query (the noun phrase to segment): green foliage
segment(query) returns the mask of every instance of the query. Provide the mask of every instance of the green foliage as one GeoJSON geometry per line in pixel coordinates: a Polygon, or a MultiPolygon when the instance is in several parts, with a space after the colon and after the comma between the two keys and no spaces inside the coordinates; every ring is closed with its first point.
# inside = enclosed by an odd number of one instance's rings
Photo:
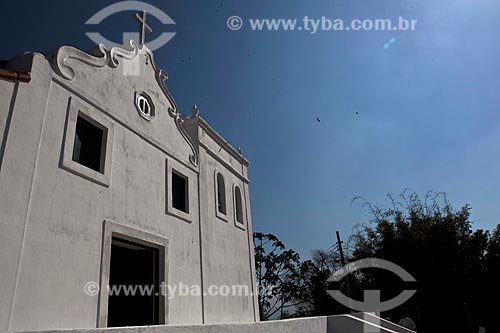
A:
{"type": "Polygon", "coordinates": [[[325,290],[340,289],[345,295],[349,283],[352,298],[362,301],[365,290],[376,289],[381,291],[382,300],[392,299],[405,289],[416,289],[417,293],[402,306],[381,315],[398,323],[400,318],[409,317],[416,321],[418,333],[451,332],[477,332],[480,326],[485,327],[487,332],[500,332],[500,326],[496,317],[497,299],[500,295],[500,224],[491,233],[480,229],[474,230],[470,218],[471,208],[468,204],[456,209],[452,207],[444,193],[428,192],[422,200],[415,192],[405,191],[397,198],[388,194],[388,204],[379,206],[359,197],[352,200],[368,209],[370,217],[368,223],[360,226],[350,238],[346,260],[351,261],[372,257],[388,260],[400,266],[410,273],[417,281],[416,285],[407,285],[392,273],[377,269],[365,269],[349,276],[335,286],[326,282],[333,272],[341,267],[337,248],[313,251],[310,260],[301,263],[298,254],[292,250],[286,250],[282,242],[272,235],[254,233],[257,275],[260,285],[278,285],[273,296],[259,297],[262,320],[268,319],[279,311],[281,318],[287,317],[329,315],[349,312],[329,296],[325,290]],[[279,310],[273,305],[278,300],[279,310]]]}
{"type": "MultiPolygon", "coordinates": [[[[477,332],[480,325],[492,329],[494,324],[489,316],[487,303],[492,301],[491,292],[498,289],[498,268],[499,250],[500,232],[498,227],[490,240],[489,233],[480,229],[473,231],[470,219],[471,206],[465,205],[459,209],[453,209],[444,193],[428,192],[423,201],[413,192],[405,191],[400,196],[400,201],[396,200],[392,195],[388,195],[390,205],[376,206],[361,198],[353,199],[368,208],[372,218],[370,224],[361,226],[355,234],[350,237],[353,248],[351,261],[369,257],[375,257],[391,261],[402,267],[417,279],[417,294],[408,302],[385,315],[395,318],[408,316],[416,320],[419,331],[428,332],[477,332]],[[497,241],[493,240],[496,232],[497,241]]],[[[390,299],[404,288],[385,272],[373,271],[362,276],[358,281],[358,288],[377,287],[390,299]]]]}
{"type": "Polygon", "coordinates": [[[294,311],[294,308],[304,302],[304,293],[303,280],[304,266],[300,260],[299,254],[292,250],[286,250],[284,245],[275,235],[256,232],[254,235],[255,259],[257,281],[260,291],[258,296],[260,315],[261,320],[268,320],[276,316],[283,317],[289,316],[289,311],[294,311]]]}
{"type": "Polygon", "coordinates": [[[336,249],[330,249],[328,250],[313,250],[311,254],[311,260],[307,261],[307,265],[304,265],[305,271],[303,272],[305,293],[308,296],[303,305],[297,312],[295,316],[320,316],[340,314],[349,312],[349,310],[335,301],[326,291],[335,288],[341,290],[345,293],[347,288],[346,281],[339,285],[333,287],[330,283],[326,282],[333,272],[341,268],[340,259],[336,249]]]}

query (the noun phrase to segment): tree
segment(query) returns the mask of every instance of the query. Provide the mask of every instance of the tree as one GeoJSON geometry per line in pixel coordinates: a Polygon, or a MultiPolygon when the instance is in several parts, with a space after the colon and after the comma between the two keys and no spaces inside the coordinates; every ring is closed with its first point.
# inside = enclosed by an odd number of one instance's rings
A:
{"type": "MultiPolygon", "coordinates": [[[[368,209],[370,219],[368,223],[358,226],[357,230],[350,238],[346,259],[352,261],[372,257],[388,260],[405,269],[417,280],[417,284],[408,286],[395,274],[378,269],[364,269],[351,274],[349,281],[352,299],[363,300],[365,290],[373,289],[380,290],[382,300],[392,299],[406,289],[416,289],[417,293],[408,301],[397,308],[382,314],[396,322],[401,318],[410,317],[417,325],[418,333],[450,332],[463,333],[477,332],[479,327],[485,327],[487,332],[500,332],[500,325],[497,319],[497,298],[500,294],[500,225],[492,232],[472,228],[471,208],[468,204],[454,210],[444,193],[428,192],[422,200],[415,192],[405,191],[397,198],[388,194],[388,205],[378,206],[360,197],[353,199],[368,209]]],[[[333,272],[340,268],[337,249],[316,250],[311,253],[311,260],[301,262],[298,254],[292,250],[286,250],[284,245],[275,235],[255,233],[256,267],[258,284],[266,290],[273,286],[272,293],[258,295],[262,321],[278,316],[280,317],[329,315],[350,312],[327,295],[327,290],[338,289],[346,293],[346,278],[334,285],[326,282],[333,272]]]]}
{"type": "MultiPolygon", "coordinates": [[[[486,316],[487,301],[494,302],[490,292],[498,289],[500,256],[500,228],[497,229],[489,242],[489,233],[480,229],[473,231],[470,219],[471,206],[465,205],[458,209],[452,207],[443,193],[428,192],[422,201],[415,192],[405,191],[400,196],[399,201],[389,194],[389,205],[377,206],[362,198],[355,198],[354,201],[361,202],[369,211],[372,218],[369,224],[362,225],[350,239],[354,247],[352,260],[373,257],[389,260],[404,268],[417,280],[417,293],[409,302],[386,314],[392,318],[410,317],[416,319],[418,332],[478,332],[478,326],[485,326],[488,331],[493,331],[492,321],[486,316]]],[[[358,288],[376,287],[382,291],[382,298],[390,298],[399,293],[404,287],[400,282],[398,285],[390,273],[378,270],[361,275],[358,288]]]]}
{"type": "Polygon", "coordinates": [[[274,317],[278,316],[282,318],[290,315],[290,311],[295,312],[296,307],[305,302],[304,299],[304,275],[306,264],[301,263],[299,254],[290,249],[286,250],[284,245],[275,235],[255,232],[254,237],[256,276],[260,291],[258,296],[260,315],[261,320],[268,320],[274,317]]]}
{"type": "Polygon", "coordinates": [[[327,250],[313,250],[311,253],[311,260],[303,264],[304,270],[304,293],[306,296],[304,299],[304,304],[295,315],[298,316],[321,316],[341,314],[350,312],[349,310],[334,300],[326,291],[332,289],[337,289],[342,290],[345,294],[346,286],[345,281],[337,285],[327,282],[333,272],[341,268],[340,258],[336,248],[333,247],[327,250]]]}

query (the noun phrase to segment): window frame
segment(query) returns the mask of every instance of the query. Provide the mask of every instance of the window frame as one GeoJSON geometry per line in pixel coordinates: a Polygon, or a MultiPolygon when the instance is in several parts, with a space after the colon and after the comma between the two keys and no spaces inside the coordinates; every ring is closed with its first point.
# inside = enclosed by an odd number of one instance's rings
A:
{"type": "Polygon", "coordinates": [[[242,190],[243,186],[240,184],[235,184],[237,183],[233,184],[233,190],[232,192],[233,202],[234,222],[235,226],[243,230],[246,230],[245,225],[246,227],[246,202],[244,199],[245,197],[242,190]],[[238,188],[240,193],[241,207],[241,213],[242,221],[238,222],[237,211],[236,189],[236,188],[238,188]]]}
{"type": "Polygon", "coordinates": [[[135,92],[134,101],[135,106],[140,116],[144,119],[148,121],[152,121],[155,116],[155,107],[153,102],[151,98],[146,92],[142,91],[143,92],[135,92]],[[149,108],[149,114],[144,113],[142,109],[141,108],[140,102],[143,98],[147,104],[149,108]]]}
{"type": "Polygon", "coordinates": [[[177,161],[167,157],[166,162],[165,188],[166,214],[176,217],[189,223],[194,222],[195,213],[198,206],[197,194],[196,173],[177,161]],[[185,178],[187,182],[187,189],[186,193],[187,201],[187,213],[173,207],[172,184],[172,173],[174,173],[185,178]]]}
{"type": "MultiPolygon", "coordinates": [[[[108,302],[109,298],[108,289],[110,274],[111,249],[113,237],[115,237],[158,249],[160,254],[159,259],[159,284],[163,283],[168,286],[168,269],[169,265],[168,254],[168,250],[169,241],[167,238],[108,220],[104,220],[102,249],[101,254],[100,286],[99,293],[98,313],[97,324],[97,328],[106,328],[108,320],[108,302]]],[[[164,295],[160,295],[159,314],[160,325],[167,325],[169,322],[169,299],[164,295]]]]}
{"type": "Polygon", "coordinates": [[[84,105],[81,101],[71,98],[69,104],[67,119],[64,136],[64,143],[60,167],[74,174],[98,184],[106,187],[110,187],[111,181],[112,160],[113,152],[114,130],[114,124],[102,113],[88,106],[84,105]],[[76,133],[76,127],[79,117],[80,117],[103,131],[103,136],[101,146],[100,172],[85,166],[73,160],[73,152],[76,133]]]}
{"type": "Polygon", "coordinates": [[[218,169],[216,169],[214,173],[214,194],[215,198],[214,199],[216,216],[222,220],[226,222],[228,222],[229,218],[228,219],[229,214],[228,209],[229,211],[229,207],[227,197],[227,193],[228,193],[226,184],[226,180],[222,172],[218,169]],[[224,187],[224,193],[223,193],[225,200],[225,213],[220,212],[219,209],[219,197],[218,193],[219,189],[218,177],[219,173],[221,175],[224,187]]]}

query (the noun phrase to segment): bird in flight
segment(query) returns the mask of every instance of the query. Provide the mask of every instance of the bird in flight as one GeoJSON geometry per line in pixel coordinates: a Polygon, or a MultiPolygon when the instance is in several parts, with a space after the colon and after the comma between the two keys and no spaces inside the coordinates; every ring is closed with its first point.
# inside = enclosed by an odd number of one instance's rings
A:
{"type": "Polygon", "coordinates": [[[321,122],[321,121],[318,117],[316,118],[317,122],[321,122]]]}

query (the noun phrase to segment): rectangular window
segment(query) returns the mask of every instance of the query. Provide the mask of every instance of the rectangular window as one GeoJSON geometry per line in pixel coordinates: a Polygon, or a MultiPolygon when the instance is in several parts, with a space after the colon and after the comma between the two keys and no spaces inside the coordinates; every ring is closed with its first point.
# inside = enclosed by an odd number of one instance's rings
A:
{"type": "Polygon", "coordinates": [[[89,121],[78,115],[76,126],[75,136],[73,148],[72,160],[84,166],[104,174],[103,142],[105,138],[105,134],[103,130],[89,121]]]}
{"type": "Polygon", "coordinates": [[[172,207],[185,213],[189,213],[188,196],[188,179],[185,177],[174,171],[172,171],[172,207]]]}
{"type": "Polygon", "coordinates": [[[66,124],[62,158],[60,167],[74,174],[93,182],[106,187],[110,187],[111,181],[112,156],[114,137],[114,123],[105,115],[101,112],[84,104],[75,98],[71,98],[66,124]]]}

